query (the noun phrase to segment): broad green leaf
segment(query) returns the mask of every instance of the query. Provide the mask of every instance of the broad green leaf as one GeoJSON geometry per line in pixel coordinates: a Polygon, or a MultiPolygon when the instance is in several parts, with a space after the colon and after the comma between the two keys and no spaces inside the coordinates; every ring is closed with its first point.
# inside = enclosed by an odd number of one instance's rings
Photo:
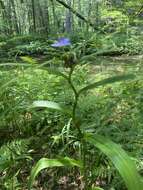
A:
{"type": "Polygon", "coordinates": [[[35,107],[40,108],[47,108],[51,109],[58,110],[65,113],[70,114],[69,110],[66,109],[66,108],[55,102],[49,101],[34,101],[32,105],[33,108],[37,108],[35,107]]]}
{"type": "Polygon", "coordinates": [[[50,101],[34,101],[33,104],[32,108],[33,107],[38,107],[42,108],[42,107],[46,108],[44,107],[54,109],[58,110],[63,111],[61,106],[57,103],[50,101]]]}
{"type": "Polygon", "coordinates": [[[31,173],[28,185],[28,189],[30,190],[32,187],[34,181],[39,172],[44,169],[54,167],[71,167],[76,166],[81,168],[83,167],[81,162],[70,158],[68,157],[64,157],[66,158],[56,159],[50,159],[44,158],[40,159],[32,170],[31,173]]]}
{"type": "Polygon", "coordinates": [[[26,56],[21,56],[20,58],[25,62],[32,64],[37,64],[37,61],[34,59],[30,57],[26,56]]]}
{"type": "Polygon", "coordinates": [[[126,186],[127,186],[128,190],[141,190],[143,187],[143,183],[140,175],[139,175],[134,162],[126,153],[121,147],[110,140],[104,137],[96,135],[90,134],[85,134],[85,137],[86,141],[90,143],[100,149],[112,162],[116,168],[119,172],[125,182],[126,186]]]}
{"type": "Polygon", "coordinates": [[[124,75],[116,76],[105,79],[102,80],[89,85],[83,88],[79,91],[79,95],[80,94],[85,91],[95,88],[97,88],[97,87],[105,85],[116,82],[121,82],[119,81],[133,79],[134,77],[134,75],[130,74],[128,75],[124,75]]]}

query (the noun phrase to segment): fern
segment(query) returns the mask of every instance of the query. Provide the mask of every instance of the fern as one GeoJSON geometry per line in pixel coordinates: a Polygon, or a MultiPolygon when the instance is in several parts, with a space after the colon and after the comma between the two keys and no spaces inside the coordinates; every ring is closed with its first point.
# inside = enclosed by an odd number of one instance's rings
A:
{"type": "Polygon", "coordinates": [[[27,140],[15,140],[11,142],[7,142],[9,143],[3,145],[0,149],[0,172],[1,172],[6,169],[13,166],[13,164],[17,165],[17,160],[22,159],[28,158],[28,149],[29,141],[27,140]]]}
{"type": "Polygon", "coordinates": [[[13,189],[18,190],[22,189],[20,186],[21,183],[20,183],[18,176],[20,175],[20,171],[24,169],[23,166],[25,166],[26,162],[26,160],[29,160],[30,158],[28,151],[30,140],[26,139],[17,139],[2,145],[0,149],[0,172],[2,175],[2,177],[0,179],[0,189],[13,189]]]}

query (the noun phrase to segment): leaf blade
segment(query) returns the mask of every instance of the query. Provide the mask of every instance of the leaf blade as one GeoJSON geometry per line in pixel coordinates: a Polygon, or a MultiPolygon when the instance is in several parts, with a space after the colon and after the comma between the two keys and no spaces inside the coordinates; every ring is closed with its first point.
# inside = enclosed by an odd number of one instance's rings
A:
{"type": "Polygon", "coordinates": [[[43,101],[42,100],[40,101],[34,101],[32,105],[32,108],[47,108],[60,111],[67,114],[71,115],[71,112],[68,110],[63,106],[62,106],[58,103],[51,101],[45,101],[47,100],[43,101]]]}
{"type": "Polygon", "coordinates": [[[89,134],[85,134],[85,139],[93,145],[100,149],[112,162],[122,177],[128,189],[129,190],[141,190],[143,186],[143,181],[142,183],[141,178],[137,171],[135,163],[131,160],[131,159],[121,147],[110,140],[98,135],[89,134]]]}
{"type": "Polygon", "coordinates": [[[80,94],[85,91],[95,88],[97,88],[97,87],[109,84],[116,82],[121,82],[119,81],[133,79],[134,77],[134,75],[130,74],[128,75],[122,75],[118,76],[110,77],[94,83],[89,85],[85,87],[80,90],[79,89],[79,94],[80,94]]]}
{"type": "Polygon", "coordinates": [[[34,181],[39,172],[44,169],[51,167],[64,167],[62,166],[74,167],[72,166],[82,167],[82,163],[79,161],[72,159],[68,157],[64,157],[66,158],[56,159],[50,159],[44,158],[40,159],[32,170],[31,173],[30,178],[28,184],[28,189],[30,190],[32,187],[34,181]]]}

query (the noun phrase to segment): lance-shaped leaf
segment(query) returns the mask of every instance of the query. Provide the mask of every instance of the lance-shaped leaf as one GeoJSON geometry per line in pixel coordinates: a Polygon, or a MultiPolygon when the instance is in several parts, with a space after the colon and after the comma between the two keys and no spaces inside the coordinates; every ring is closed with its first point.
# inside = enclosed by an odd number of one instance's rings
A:
{"type": "Polygon", "coordinates": [[[34,181],[39,172],[44,169],[54,167],[71,167],[76,166],[82,168],[83,166],[81,162],[70,158],[68,157],[64,157],[66,158],[56,159],[50,159],[44,158],[40,159],[32,170],[31,173],[28,185],[28,189],[30,190],[32,187],[34,181]]]}
{"type": "Polygon", "coordinates": [[[109,84],[116,82],[121,82],[119,81],[133,79],[135,76],[131,74],[127,75],[124,75],[116,76],[105,79],[102,80],[89,85],[83,88],[79,91],[79,95],[80,94],[85,91],[95,88],[97,88],[97,87],[109,84]]]}
{"type": "Polygon", "coordinates": [[[48,101],[44,100],[46,101],[34,101],[32,105],[33,108],[47,108],[51,109],[58,110],[67,114],[70,114],[70,111],[68,110],[63,106],[62,106],[58,103],[52,101],[48,101]]]}
{"type": "Polygon", "coordinates": [[[96,135],[90,134],[85,134],[85,137],[86,141],[90,143],[100,149],[112,162],[122,177],[128,189],[129,190],[141,190],[143,187],[143,183],[140,175],[139,175],[134,162],[120,146],[108,139],[104,137],[96,135]]]}

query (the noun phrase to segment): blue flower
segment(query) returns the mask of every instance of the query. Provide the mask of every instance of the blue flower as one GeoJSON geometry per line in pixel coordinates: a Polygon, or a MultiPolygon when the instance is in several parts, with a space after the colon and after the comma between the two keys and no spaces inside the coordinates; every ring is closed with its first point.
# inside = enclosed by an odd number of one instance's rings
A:
{"type": "Polygon", "coordinates": [[[58,41],[51,45],[53,47],[61,47],[71,45],[70,39],[66,38],[59,38],[58,41]]]}

